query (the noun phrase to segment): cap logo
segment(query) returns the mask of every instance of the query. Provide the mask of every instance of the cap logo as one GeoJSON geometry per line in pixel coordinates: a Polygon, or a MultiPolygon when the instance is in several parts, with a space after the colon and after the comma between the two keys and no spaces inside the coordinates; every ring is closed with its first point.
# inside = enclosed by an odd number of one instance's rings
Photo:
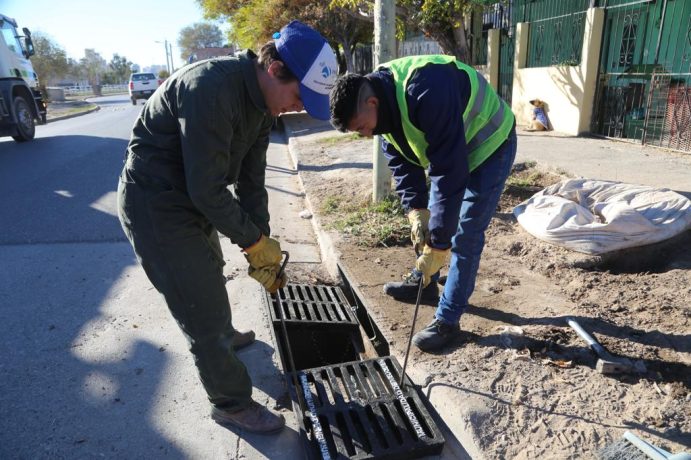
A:
{"type": "Polygon", "coordinates": [[[301,81],[304,86],[320,94],[328,95],[335,82],[338,71],[338,67],[335,55],[327,42],[324,45],[301,81]]]}

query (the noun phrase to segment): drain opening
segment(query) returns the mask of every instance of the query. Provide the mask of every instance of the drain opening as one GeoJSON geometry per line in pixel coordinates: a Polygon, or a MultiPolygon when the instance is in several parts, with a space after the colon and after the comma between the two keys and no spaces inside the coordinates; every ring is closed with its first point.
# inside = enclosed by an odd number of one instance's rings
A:
{"type": "MultiPolygon", "coordinates": [[[[288,285],[272,297],[267,294],[265,305],[270,314],[279,355],[287,378],[289,394],[300,425],[300,436],[309,458],[404,459],[439,454],[443,448],[444,439],[410,380],[406,378],[403,388],[399,387],[401,368],[395,358],[387,356],[373,358],[364,351],[366,341],[361,334],[362,329],[372,338],[383,337],[357,297],[352,305],[339,287],[323,286],[288,285]],[[290,375],[287,355],[288,346],[292,353],[296,375],[290,375]],[[371,324],[367,331],[357,320],[361,317],[371,324]],[[354,311],[353,304],[362,306],[354,311]]],[[[380,348],[388,351],[386,340],[380,348]]]]}

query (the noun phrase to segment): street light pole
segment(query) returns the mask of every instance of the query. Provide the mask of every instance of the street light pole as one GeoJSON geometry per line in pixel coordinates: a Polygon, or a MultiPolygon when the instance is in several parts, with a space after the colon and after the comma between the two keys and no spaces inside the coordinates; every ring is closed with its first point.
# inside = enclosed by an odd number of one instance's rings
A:
{"type": "Polygon", "coordinates": [[[162,42],[158,40],[155,40],[156,43],[160,43],[164,44],[164,48],[166,56],[166,69],[169,75],[172,73],[172,43],[171,46],[171,50],[170,63],[169,60],[169,48],[167,39],[163,39],[165,40],[162,42]]]}

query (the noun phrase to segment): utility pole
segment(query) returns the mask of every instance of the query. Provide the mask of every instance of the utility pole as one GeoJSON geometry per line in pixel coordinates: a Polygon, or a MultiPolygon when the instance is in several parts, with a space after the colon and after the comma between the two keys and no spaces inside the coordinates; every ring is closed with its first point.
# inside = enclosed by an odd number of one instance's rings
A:
{"type": "MultiPolygon", "coordinates": [[[[395,0],[375,0],[374,19],[374,42],[373,63],[374,69],[380,64],[396,58],[395,21],[395,0]]],[[[375,136],[373,142],[373,201],[378,202],[384,199],[390,193],[391,187],[391,174],[388,168],[386,159],[381,148],[381,140],[380,136],[375,136]]]]}
{"type": "Polygon", "coordinates": [[[170,74],[172,73],[171,67],[169,61],[169,55],[168,42],[166,38],[164,41],[164,45],[166,56],[166,67],[169,75],[170,74]]]}
{"type": "Polygon", "coordinates": [[[173,59],[172,43],[170,42],[169,41],[168,46],[169,52],[167,49],[167,57],[169,54],[170,58],[170,67],[169,74],[171,74],[175,71],[173,59]]]}

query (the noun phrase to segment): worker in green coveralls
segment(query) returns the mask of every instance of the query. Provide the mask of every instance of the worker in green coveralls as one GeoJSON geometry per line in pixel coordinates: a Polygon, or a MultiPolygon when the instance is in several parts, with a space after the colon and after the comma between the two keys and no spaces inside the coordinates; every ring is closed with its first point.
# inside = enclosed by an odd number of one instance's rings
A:
{"type": "Polygon", "coordinates": [[[284,417],[253,401],[251,381],[244,364],[238,359],[234,350],[253,342],[254,332],[237,332],[233,327],[222,267],[224,263],[217,231],[221,233],[243,249],[249,264],[249,274],[272,293],[286,284],[286,275],[280,273],[281,253],[279,242],[270,237],[268,195],[265,186],[266,153],[274,117],[285,112],[305,110],[316,118],[329,119],[328,95],[337,75],[337,62],[334,52],[320,34],[298,21],[292,21],[263,46],[258,56],[249,50],[237,57],[220,57],[191,64],[174,73],[148,100],[134,126],[118,188],[118,205],[121,224],[151,283],[163,294],[169,309],[187,338],[202,382],[212,406],[211,416],[218,423],[261,433],[278,432],[285,424],[284,417]]]}

